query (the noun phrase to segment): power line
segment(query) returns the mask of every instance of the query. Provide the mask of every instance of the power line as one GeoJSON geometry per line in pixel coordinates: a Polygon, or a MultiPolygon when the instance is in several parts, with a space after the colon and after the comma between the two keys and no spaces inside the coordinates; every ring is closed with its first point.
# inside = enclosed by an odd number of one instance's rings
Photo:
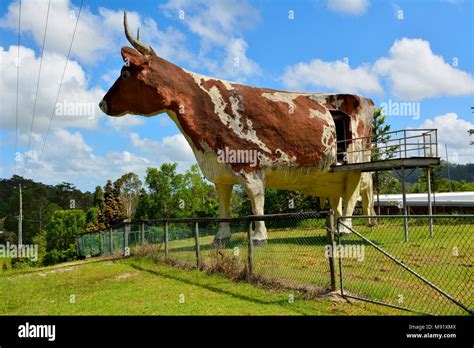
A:
{"type": "MultiPolygon", "coordinates": [[[[49,17],[50,7],[51,0],[49,0],[48,5],[45,25],[41,53],[39,69],[36,90],[32,116],[30,128],[30,132],[28,142],[27,152],[30,150],[32,133],[33,129],[36,108],[38,95],[40,78],[41,74],[43,58],[46,36],[47,29],[49,17]]],[[[27,162],[28,157],[26,157],[24,165],[24,172],[26,172],[26,168],[27,162]]]]}
{"type": "Polygon", "coordinates": [[[79,9],[78,14],[73,33],[66,60],[61,79],[58,91],[51,115],[49,123],[43,144],[42,149],[38,158],[38,161],[34,172],[32,178],[35,177],[37,171],[44,151],[51,127],[55,112],[60,93],[61,92],[61,88],[67,67],[73,44],[78,24],[84,0],[81,0],[80,8],[79,9]]]}
{"type": "Polygon", "coordinates": [[[18,119],[19,97],[19,92],[20,60],[20,43],[21,21],[21,0],[19,0],[19,4],[18,27],[18,31],[17,46],[18,50],[17,55],[17,75],[16,98],[16,122],[15,127],[16,125],[15,136],[15,175],[17,171],[17,166],[18,162],[17,158],[18,146],[18,119]]]}

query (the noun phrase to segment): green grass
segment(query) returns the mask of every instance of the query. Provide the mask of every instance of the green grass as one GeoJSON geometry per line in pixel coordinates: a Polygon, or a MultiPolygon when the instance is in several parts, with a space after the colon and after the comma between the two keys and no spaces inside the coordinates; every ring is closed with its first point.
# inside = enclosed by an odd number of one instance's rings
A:
{"type": "Polygon", "coordinates": [[[195,270],[184,270],[161,263],[154,263],[148,259],[133,257],[117,261],[77,262],[39,269],[12,270],[0,274],[0,315],[375,315],[395,313],[390,309],[361,302],[349,303],[327,297],[314,299],[306,299],[294,292],[263,289],[244,282],[233,282],[219,275],[211,275],[195,270]],[[289,293],[296,297],[294,303],[289,302],[289,293]],[[75,303],[70,303],[71,295],[75,295],[75,303]],[[184,303],[180,303],[180,295],[184,295],[184,303]]]}

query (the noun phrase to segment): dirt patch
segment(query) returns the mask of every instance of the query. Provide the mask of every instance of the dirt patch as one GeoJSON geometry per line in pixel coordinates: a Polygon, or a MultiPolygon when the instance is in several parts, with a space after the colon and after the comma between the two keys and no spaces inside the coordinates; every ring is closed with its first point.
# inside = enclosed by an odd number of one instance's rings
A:
{"type": "Polygon", "coordinates": [[[347,303],[347,300],[342,297],[339,291],[333,291],[325,294],[321,295],[322,298],[326,298],[330,300],[333,303],[331,304],[347,303]]]}
{"type": "Polygon", "coordinates": [[[130,278],[135,276],[139,273],[137,272],[126,272],[128,273],[124,273],[120,274],[113,279],[115,280],[122,280],[130,278]]]}
{"type": "Polygon", "coordinates": [[[54,269],[52,270],[39,272],[38,275],[42,276],[43,277],[50,274],[64,273],[65,272],[70,271],[76,268],[77,266],[76,267],[60,268],[54,269]]]}

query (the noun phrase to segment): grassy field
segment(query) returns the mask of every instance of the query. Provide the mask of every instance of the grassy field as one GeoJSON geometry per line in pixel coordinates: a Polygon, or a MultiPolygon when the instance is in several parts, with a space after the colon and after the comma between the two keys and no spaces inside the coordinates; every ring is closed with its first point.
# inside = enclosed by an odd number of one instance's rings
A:
{"type": "Polygon", "coordinates": [[[350,303],[333,296],[312,299],[305,299],[296,292],[263,289],[244,282],[235,283],[220,275],[211,275],[195,270],[185,270],[160,263],[156,263],[146,258],[131,257],[131,258],[113,261],[107,260],[81,261],[38,269],[9,270],[0,274],[0,315],[377,315],[395,313],[390,309],[358,301],[350,303]],[[294,296],[294,302],[289,301],[290,294],[294,296]]]}
{"type": "MultiPolygon", "coordinates": [[[[375,243],[409,267],[467,306],[473,308],[474,290],[472,272],[474,249],[474,226],[470,224],[435,224],[433,238],[430,238],[428,224],[410,224],[408,242],[404,242],[404,232],[402,219],[394,219],[370,228],[361,221],[354,220],[354,226],[362,235],[375,243]]],[[[403,269],[355,234],[343,238],[343,245],[363,247],[363,258],[359,260],[355,257],[343,257],[344,287],[347,293],[403,307],[407,307],[423,313],[463,315],[467,313],[408,272],[403,269]]],[[[308,225],[303,227],[269,228],[269,244],[254,249],[254,271],[258,275],[291,287],[311,287],[324,289],[329,287],[329,269],[325,249],[327,242],[325,228],[308,225]]],[[[232,234],[231,242],[217,254],[210,246],[214,232],[200,238],[201,256],[204,263],[213,263],[224,254],[237,260],[244,267],[247,257],[247,242],[246,233],[237,231],[232,234]]],[[[192,229],[189,229],[190,238],[171,241],[169,245],[170,259],[194,264],[196,259],[192,229]]]]}

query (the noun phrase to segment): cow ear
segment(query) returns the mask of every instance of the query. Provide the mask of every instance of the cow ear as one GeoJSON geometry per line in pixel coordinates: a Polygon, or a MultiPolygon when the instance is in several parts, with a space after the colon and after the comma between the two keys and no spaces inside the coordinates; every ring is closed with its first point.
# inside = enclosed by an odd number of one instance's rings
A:
{"type": "Polygon", "coordinates": [[[141,53],[134,49],[129,47],[124,47],[121,49],[121,53],[126,66],[131,66],[142,67],[148,63],[148,57],[141,54],[141,53]]]}

